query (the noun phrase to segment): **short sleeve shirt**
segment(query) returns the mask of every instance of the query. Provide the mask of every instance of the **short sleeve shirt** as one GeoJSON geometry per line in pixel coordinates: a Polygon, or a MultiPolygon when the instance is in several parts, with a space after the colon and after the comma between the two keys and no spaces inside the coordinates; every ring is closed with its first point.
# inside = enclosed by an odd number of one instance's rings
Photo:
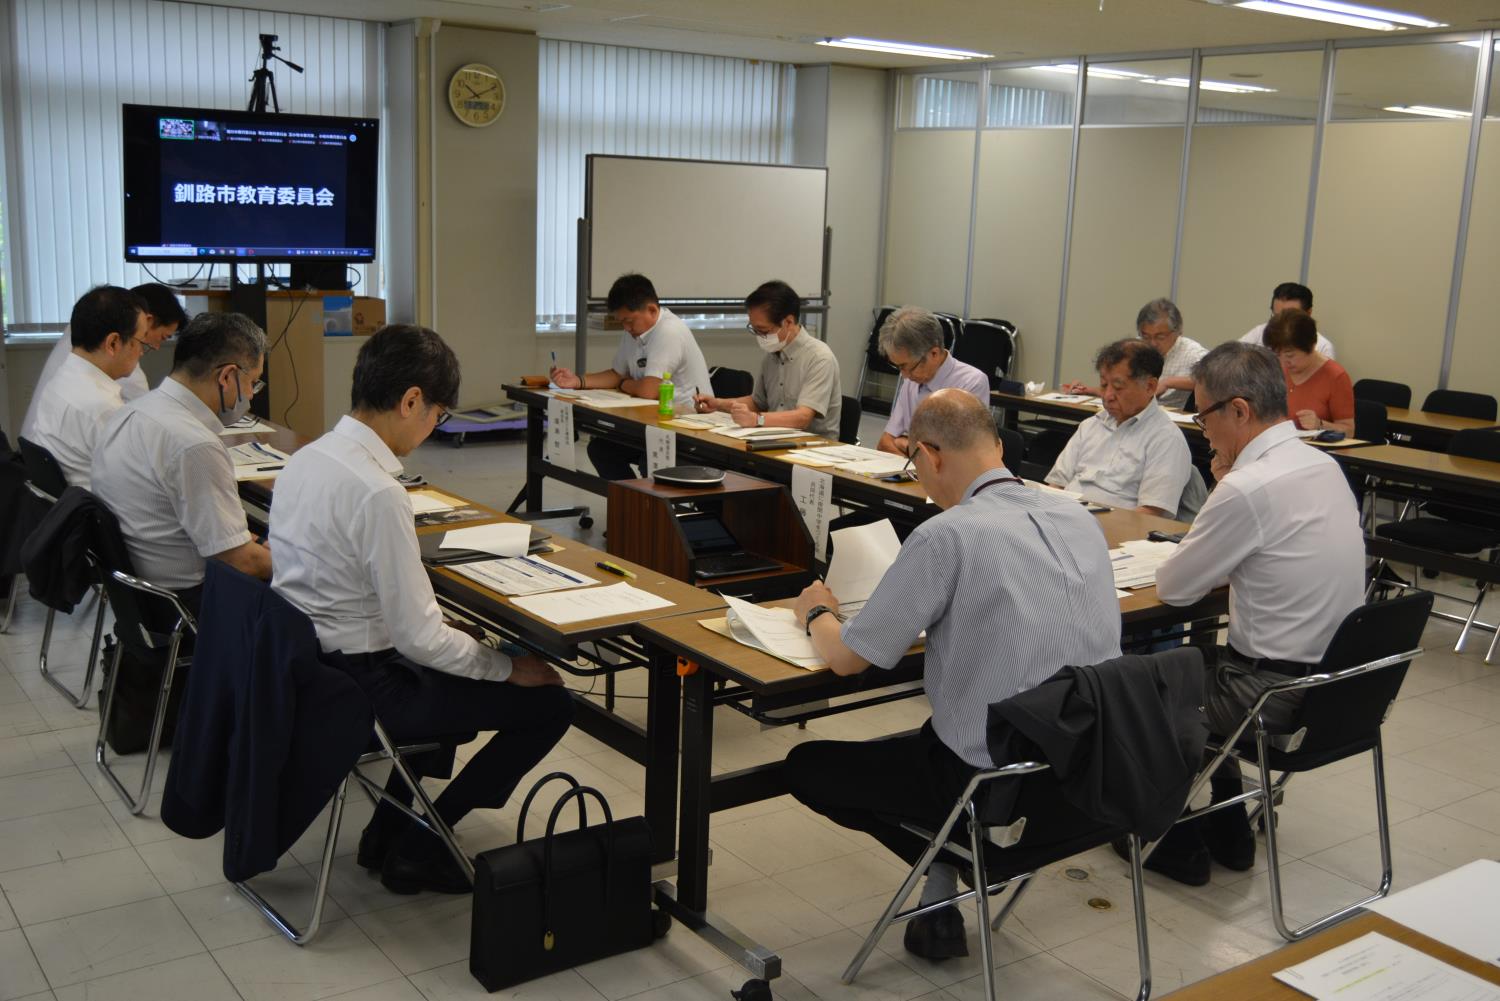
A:
{"type": "Polygon", "coordinates": [[[100,432],[110,416],[123,405],[120,385],[86,358],[70,353],[59,367],[54,377],[43,385],[29,439],[49,450],[59,463],[69,485],[90,488],[92,457],[100,432]]]}
{"type": "MultiPolygon", "coordinates": [[[[1190,338],[1179,335],[1172,347],[1164,357],[1162,378],[1191,377],[1193,367],[1207,352],[1207,348],[1190,338]]],[[[1186,404],[1190,391],[1183,389],[1169,389],[1158,394],[1158,400],[1165,406],[1181,407],[1186,404]]]]}
{"type": "Polygon", "coordinates": [[[1345,421],[1354,419],[1354,397],[1351,379],[1346,370],[1334,360],[1325,361],[1308,379],[1299,385],[1293,385],[1289,375],[1287,379],[1288,399],[1288,414],[1294,418],[1302,410],[1312,410],[1322,421],[1345,421]]]}
{"type": "Polygon", "coordinates": [[[754,386],[752,401],[757,410],[764,412],[782,412],[804,406],[816,414],[806,430],[825,437],[837,438],[839,433],[842,393],[838,362],[828,345],[799,328],[798,334],[778,351],[767,355],[754,386]]]}
{"type": "Polygon", "coordinates": [[[1182,432],[1153,399],[1141,412],[1119,423],[1105,410],[1081,423],[1047,476],[1045,482],[1084,494],[1087,500],[1120,508],[1156,507],[1174,516],[1179,510],[1192,473],[1190,452],[1182,432]]]}
{"type": "Polygon", "coordinates": [[[988,408],[990,401],[990,383],[984,373],[977,368],[961,361],[949,353],[932,378],[926,384],[918,384],[902,375],[885,432],[896,439],[908,434],[915,409],[932,393],[944,388],[959,388],[973,395],[988,408]]]}
{"type": "Polygon", "coordinates": [[[655,325],[638,338],[624,332],[612,364],[613,370],[624,378],[639,380],[646,377],[659,378],[670,372],[675,399],[691,401],[695,394],[712,394],[707,365],[691,331],[683,321],[664,306],[655,325]]]}

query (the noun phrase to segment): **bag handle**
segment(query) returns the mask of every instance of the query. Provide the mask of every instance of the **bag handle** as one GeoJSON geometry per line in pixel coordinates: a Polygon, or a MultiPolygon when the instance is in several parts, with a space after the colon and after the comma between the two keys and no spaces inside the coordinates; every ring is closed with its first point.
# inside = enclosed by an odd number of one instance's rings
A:
{"type": "Polygon", "coordinates": [[[543,949],[550,952],[556,942],[552,929],[551,885],[552,877],[552,852],[555,826],[561,812],[569,799],[578,798],[581,814],[584,796],[592,796],[597,799],[604,814],[605,842],[604,867],[604,908],[607,914],[609,907],[610,880],[614,851],[612,814],[606,799],[593,787],[577,786],[564,794],[554,806],[549,817],[543,843],[543,874],[542,878],[543,918],[543,949]]]}
{"type": "MultiPolygon", "coordinates": [[[[528,810],[539,790],[552,780],[560,779],[568,783],[574,792],[582,787],[576,778],[565,772],[557,771],[545,775],[535,783],[524,799],[517,825],[516,844],[524,842],[524,832],[528,810]]],[[[587,827],[586,807],[583,799],[579,798],[578,804],[580,829],[587,827]]],[[[558,800],[563,803],[571,793],[558,800]]]]}

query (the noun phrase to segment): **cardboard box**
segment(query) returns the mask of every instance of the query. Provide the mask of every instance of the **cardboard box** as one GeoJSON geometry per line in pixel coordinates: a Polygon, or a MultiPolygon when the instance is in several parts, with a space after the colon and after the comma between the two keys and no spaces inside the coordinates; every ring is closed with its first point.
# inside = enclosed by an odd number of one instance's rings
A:
{"type": "Polygon", "coordinates": [[[352,314],[352,333],[356,335],[368,336],[386,325],[386,307],[384,299],[360,296],[354,298],[352,314]]]}
{"type": "Polygon", "coordinates": [[[385,325],[385,304],[383,299],[342,295],[328,295],[323,297],[323,332],[325,336],[350,336],[355,335],[368,336],[385,325]]]}

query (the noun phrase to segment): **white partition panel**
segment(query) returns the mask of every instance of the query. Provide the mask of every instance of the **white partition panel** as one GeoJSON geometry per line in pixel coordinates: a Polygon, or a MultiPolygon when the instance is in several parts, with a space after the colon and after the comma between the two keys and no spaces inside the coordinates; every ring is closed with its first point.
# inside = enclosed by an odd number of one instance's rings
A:
{"type": "Polygon", "coordinates": [[[973,170],[974,132],[966,130],[905,130],[896,132],[892,144],[890,193],[886,246],[884,299],[887,304],[921,306],[932,310],[963,313],[973,170]]]}

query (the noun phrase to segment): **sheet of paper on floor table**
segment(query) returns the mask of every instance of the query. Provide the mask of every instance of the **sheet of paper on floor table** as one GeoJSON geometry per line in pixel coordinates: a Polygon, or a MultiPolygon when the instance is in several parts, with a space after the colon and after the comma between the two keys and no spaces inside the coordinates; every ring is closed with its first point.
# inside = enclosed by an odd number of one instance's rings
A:
{"type": "Polygon", "coordinates": [[[832,531],[833,556],[825,582],[840,603],[841,611],[857,611],[871,595],[899,553],[900,542],[890,521],[884,520],[871,524],[832,531]]]}
{"type": "Polygon", "coordinates": [[[440,549],[461,550],[475,550],[503,557],[516,557],[526,555],[530,543],[531,525],[524,523],[496,523],[482,526],[451,530],[445,533],[440,545],[440,549]]]}
{"type": "Polygon", "coordinates": [[[643,612],[672,606],[674,602],[624,583],[607,586],[537,595],[515,599],[513,604],[544,620],[560,625],[589,620],[643,612]]]}
{"type": "Polygon", "coordinates": [[[1491,964],[1500,965],[1500,861],[1480,859],[1367,905],[1367,909],[1381,914],[1427,936],[1491,964]]]}
{"type": "Polygon", "coordinates": [[[1339,1001],[1500,1001],[1500,988],[1423,952],[1374,931],[1275,974],[1276,979],[1320,1001],[1335,999],[1339,1001]]]}

